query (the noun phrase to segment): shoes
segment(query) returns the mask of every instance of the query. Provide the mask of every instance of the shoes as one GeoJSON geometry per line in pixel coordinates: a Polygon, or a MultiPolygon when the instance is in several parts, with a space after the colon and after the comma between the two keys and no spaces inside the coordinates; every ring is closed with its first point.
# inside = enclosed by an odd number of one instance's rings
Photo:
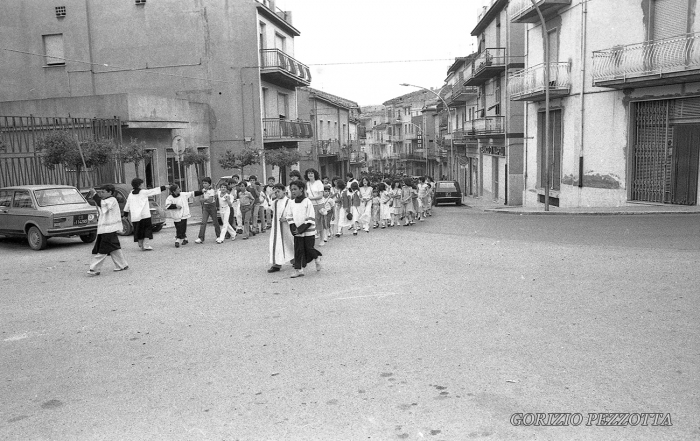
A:
{"type": "Polygon", "coordinates": [[[342,235],[340,233],[336,233],[335,236],[337,238],[338,238],[342,235]]]}
{"type": "Polygon", "coordinates": [[[150,246],[144,246],[142,250],[145,251],[153,251],[153,248],[150,246]]]}
{"type": "Polygon", "coordinates": [[[367,233],[371,232],[368,230],[370,229],[368,229],[363,230],[367,233]]]}
{"type": "Polygon", "coordinates": [[[358,232],[357,234],[357,231],[353,231],[353,235],[356,236],[357,236],[358,232]]]}
{"type": "Polygon", "coordinates": [[[178,248],[180,247],[180,242],[175,242],[175,247],[178,248]]]}
{"type": "Polygon", "coordinates": [[[217,239],[216,238],[216,243],[219,244],[223,243],[223,240],[217,239]]]}
{"type": "Polygon", "coordinates": [[[88,276],[96,276],[101,275],[99,274],[101,273],[96,271],[90,270],[87,272],[88,276]]]}
{"type": "Polygon", "coordinates": [[[198,244],[202,244],[203,242],[203,240],[199,238],[195,240],[195,243],[198,244]]]}
{"type": "Polygon", "coordinates": [[[304,275],[303,271],[301,270],[296,270],[295,274],[294,274],[289,278],[294,278],[303,277],[304,275]]]}
{"type": "Polygon", "coordinates": [[[129,269],[129,266],[128,265],[122,268],[116,268],[112,271],[117,272],[124,271],[129,269]]]}
{"type": "Polygon", "coordinates": [[[280,271],[280,267],[274,266],[273,266],[267,270],[268,273],[272,273],[280,271]]]}
{"type": "Polygon", "coordinates": [[[386,227],[387,226],[383,225],[382,224],[381,229],[385,229],[386,227]]]}
{"type": "Polygon", "coordinates": [[[422,222],[424,221],[424,218],[421,218],[419,219],[421,223],[422,222]]]}
{"type": "Polygon", "coordinates": [[[182,244],[183,246],[188,244],[188,240],[187,239],[183,239],[182,244]]]}
{"type": "Polygon", "coordinates": [[[325,242],[322,241],[317,245],[321,246],[325,246],[325,242]]]}
{"type": "Polygon", "coordinates": [[[231,241],[234,241],[235,240],[237,235],[235,234],[230,237],[231,241]]]}
{"type": "Polygon", "coordinates": [[[316,269],[317,271],[321,271],[322,267],[321,262],[321,256],[320,256],[315,259],[315,263],[316,269]]]}
{"type": "Polygon", "coordinates": [[[324,242],[328,242],[328,238],[327,238],[322,241],[324,242]]]}

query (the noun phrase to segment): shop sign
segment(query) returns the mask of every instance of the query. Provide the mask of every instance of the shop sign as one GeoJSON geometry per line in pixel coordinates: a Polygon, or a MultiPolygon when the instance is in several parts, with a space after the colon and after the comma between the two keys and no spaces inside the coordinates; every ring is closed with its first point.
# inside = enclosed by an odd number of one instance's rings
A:
{"type": "Polygon", "coordinates": [[[501,146],[490,145],[486,146],[481,146],[479,151],[483,154],[491,155],[496,156],[500,156],[505,157],[505,146],[501,146]]]}

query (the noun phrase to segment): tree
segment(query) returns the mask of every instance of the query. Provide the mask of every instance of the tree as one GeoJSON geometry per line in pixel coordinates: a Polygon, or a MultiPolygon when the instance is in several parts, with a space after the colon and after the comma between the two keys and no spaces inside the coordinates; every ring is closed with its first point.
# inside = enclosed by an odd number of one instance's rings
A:
{"type": "Polygon", "coordinates": [[[278,148],[280,149],[268,150],[265,151],[265,155],[266,163],[279,168],[278,175],[278,182],[281,182],[281,177],[286,175],[286,168],[298,163],[301,157],[297,149],[292,150],[285,148],[278,148]]]}
{"type": "MultiPolygon", "coordinates": [[[[187,147],[183,153],[182,162],[185,166],[198,165],[205,164],[209,161],[209,157],[206,153],[197,151],[191,147],[187,147]]],[[[197,180],[199,183],[199,171],[197,167],[195,169],[197,176],[197,180]]]]}
{"type": "Polygon", "coordinates": [[[241,177],[243,177],[243,173],[244,167],[249,165],[258,164],[260,160],[260,156],[257,151],[249,148],[244,148],[239,153],[235,153],[227,149],[218,159],[218,162],[221,167],[225,169],[240,169],[241,177]]]}
{"type": "Polygon", "coordinates": [[[140,142],[136,139],[132,138],[129,144],[123,144],[116,149],[116,157],[125,163],[133,163],[135,168],[136,177],[139,178],[139,164],[145,159],[151,157],[152,153],[146,150],[146,142],[140,142]]]}
{"type": "Polygon", "coordinates": [[[111,160],[114,150],[114,142],[110,139],[102,139],[96,140],[78,141],[76,137],[67,131],[53,131],[38,141],[36,148],[44,152],[44,165],[51,170],[55,169],[55,165],[62,165],[69,169],[74,169],[76,172],[76,177],[75,186],[79,188],[81,172],[84,167],[90,168],[106,164],[111,160]]]}

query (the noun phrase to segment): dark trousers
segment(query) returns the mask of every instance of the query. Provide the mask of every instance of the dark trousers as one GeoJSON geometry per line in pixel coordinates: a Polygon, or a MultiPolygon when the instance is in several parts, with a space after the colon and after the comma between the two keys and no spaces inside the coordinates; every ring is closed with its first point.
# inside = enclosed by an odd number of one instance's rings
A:
{"type": "Polygon", "coordinates": [[[314,236],[302,236],[304,237],[294,236],[294,269],[300,269],[305,268],[308,262],[310,262],[323,255],[319,251],[314,248],[314,244],[315,240],[314,236]]]}
{"type": "Polygon", "coordinates": [[[217,209],[215,204],[202,204],[202,224],[201,224],[198,237],[204,242],[206,227],[208,222],[208,218],[212,217],[215,229],[215,234],[218,239],[221,231],[220,226],[218,222],[217,215],[217,209]]]}
{"type": "Polygon", "coordinates": [[[187,219],[182,219],[182,220],[178,222],[174,222],[174,224],[176,232],[176,239],[186,239],[187,221],[187,219]]]}

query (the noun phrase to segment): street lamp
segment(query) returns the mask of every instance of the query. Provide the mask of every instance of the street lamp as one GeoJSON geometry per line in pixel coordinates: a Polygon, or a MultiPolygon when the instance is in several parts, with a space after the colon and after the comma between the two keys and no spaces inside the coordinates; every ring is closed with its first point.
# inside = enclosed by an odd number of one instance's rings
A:
{"type": "Polygon", "coordinates": [[[550,64],[549,41],[545,20],[535,0],[530,0],[535,9],[540,19],[542,31],[545,69],[544,76],[545,98],[545,137],[544,141],[545,153],[545,211],[549,211],[550,166],[549,151],[549,132],[550,122],[549,118],[550,110],[550,64]]]}
{"type": "MultiPolygon", "coordinates": [[[[405,86],[418,88],[429,92],[433,94],[439,98],[445,106],[447,110],[448,114],[448,131],[449,133],[449,128],[452,117],[451,113],[450,108],[446,102],[439,94],[432,90],[421,86],[405,83],[401,83],[400,86],[405,86]]],[[[450,163],[450,179],[454,181],[454,141],[451,135],[450,144],[450,163]]],[[[441,91],[446,85],[439,90],[441,91]]]]}

